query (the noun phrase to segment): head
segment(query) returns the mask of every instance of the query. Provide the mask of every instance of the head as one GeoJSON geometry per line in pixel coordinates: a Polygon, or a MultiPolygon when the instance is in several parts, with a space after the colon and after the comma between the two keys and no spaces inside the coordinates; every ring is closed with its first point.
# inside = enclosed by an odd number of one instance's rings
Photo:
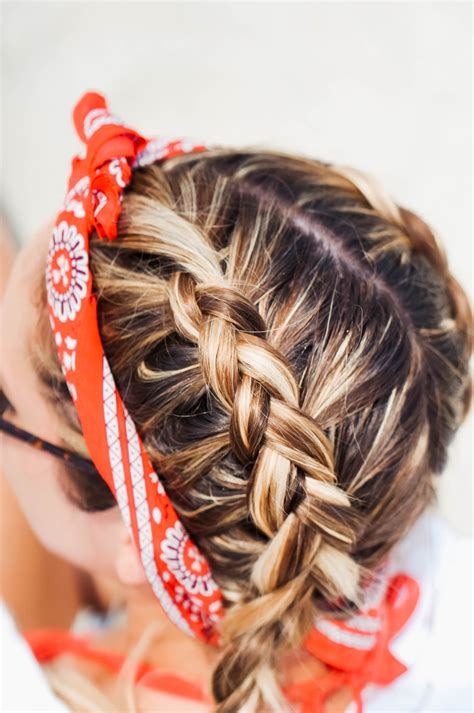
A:
{"type": "MultiPolygon", "coordinates": [[[[117,241],[91,240],[91,268],[97,296],[102,343],[122,398],[183,524],[206,556],[225,600],[224,647],[212,681],[219,713],[272,698],[280,654],[302,642],[316,613],[326,610],[327,602],[355,596],[361,572],[374,570],[436,496],[435,482],[446,464],[448,447],[471,403],[472,312],[465,294],[450,272],[444,251],[425,221],[393,203],[379,187],[362,174],[305,157],[270,150],[217,148],[173,158],[137,170],[124,194],[117,241]]],[[[46,546],[87,570],[111,574],[141,586],[146,581],[111,492],[101,479],[93,480],[22,444],[4,441],[5,470],[34,530],[46,546]]],[[[10,417],[36,434],[88,455],[58,360],[46,308],[44,274],[49,228],[27,245],[16,262],[3,303],[2,383],[17,412],[10,417]]]]}

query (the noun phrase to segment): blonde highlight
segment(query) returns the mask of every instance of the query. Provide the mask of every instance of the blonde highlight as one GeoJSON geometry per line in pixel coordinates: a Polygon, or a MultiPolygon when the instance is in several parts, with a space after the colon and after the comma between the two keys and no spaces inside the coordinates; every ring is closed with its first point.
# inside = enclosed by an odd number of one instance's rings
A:
{"type": "MultiPolygon", "coordinates": [[[[91,241],[91,266],[97,293],[102,341],[120,392],[177,511],[208,560],[227,604],[222,627],[224,646],[212,680],[216,713],[255,712],[267,703],[274,710],[288,710],[280,691],[278,664],[284,653],[299,647],[318,616],[336,599],[342,599],[339,616],[349,616],[363,600],[363,582],[436,496],[433,478],[443,470],[448,446],[471,404],[472,309],[464,292],[450,272],[440,241],[422,219],[394,203],[375,180],[356,170],[271,150],[215,148],[198,155],[181,156],[137,170],[124,196],[117,242],[91,241]]],[[[71,413],[58,403],[68,398],[45,322],[37,366],[66,422],[74,429],[71,413]]]]}

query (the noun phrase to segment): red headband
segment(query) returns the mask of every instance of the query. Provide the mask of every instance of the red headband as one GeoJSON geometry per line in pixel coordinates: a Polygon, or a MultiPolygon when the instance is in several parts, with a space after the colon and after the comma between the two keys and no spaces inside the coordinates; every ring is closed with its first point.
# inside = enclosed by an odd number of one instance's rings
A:
{"type": "MultiPolygon", "coordinates": [[[[223,614],[222,597],[204,557],[183,527],[146,452],[118,391],[101,343],[98,326],[97,305],[89,263],[89,235],[94,229],[101,239],[117,239],[117,223],[124,189],[130,181],[133,168],[183,153],[207,150],[207,146],[187,140],[146,139],[110,113],[102,95],[88,92],[81,99],[74,109],[74,122],[79,136],[85,145],[85,153],[74,158],[65,203],[56,220],[51,239],[46,272],[49,314],[63,372],[80,420],[85,441],[94,464],[114,494],[129,532],[138,549],[149,583],[169,618],[189,634],[198,636],[215,646],[221,643],[218,624],[223,614]]],[[[387,642],[395,627],[389,615],[381,616],[394,592],[384,599],[383,592],[352,620],[344,622],[319,618],[305,644],[307,649],[333,666],[349,671],[357,670],[387,642]]],[[[397,675],[404,669],[386,650],[386,678],[397,675]]],[[[409,588],[409,611],[416,604],[416,589],[409,577],[402,584],[409,588]]]]}
{"type": "Polygon", "coordinates": [[[217,634],[212,624],[218,620],[222,606],[221,597],[205,559],[186,533],[145,451],[140,438],[116,387],[113,376],[102,346],[98,328],[97,305],[88,258],[90,232],[95,229],[100,238],[117,239],[117,220],[120,212],[123,188],[130,182],[133,167],[184,152],[203,150],[204,146],[182,141],[147,140],[108,112],[104,98],[96,93],[86,93],[75,107],[74,122],[79,136],[86,145],[85,155],[74,157],[64,207],[57,217],[50,245],[47,268],[47,286],[50,317],[60,359],[70,393],[74,401],[91,458],[116,498],[125,522],[139,551],[150,585],[170,618],[185,631],[213,640],[217,634]]]}

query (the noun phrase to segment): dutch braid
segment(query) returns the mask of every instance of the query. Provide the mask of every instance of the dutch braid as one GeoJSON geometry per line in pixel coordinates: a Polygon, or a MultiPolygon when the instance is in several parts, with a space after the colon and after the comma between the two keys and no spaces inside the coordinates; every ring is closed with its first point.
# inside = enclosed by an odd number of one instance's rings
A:
{"type": "MultiPolygon", "coordinates": [[[[433,475],[443,470],[448,445],[471,403],[472,312],[467,297],[449,270],[442,246],[426,223],[409,211],[396,205],[372,179],[363,173],[279,151],[217,149],[181,156],[136,171],[124,198],[117,242],[91,241],[91,265],[98,296],[101,336],[119,390],[178,513],[210,563],[227,605],[223,625],[224,648],[212,678],[217,713],[252,713],[269,704],[274,711],[286,710],[277,671],[284,651],[299,647],[318,613],[337,600],[341,617],[361,602],[361,577],[375,568],[435,497],[433,475]]],[[[53,344],[49,361],[45,344],[40,341],[46,382],[61,381],[53,344]]],[[[98,504],[97,492],[74,473],[74,482],[84,507],[98,504]]],[[[57,400],[59,410],[69,401],[65,384],[57,400]]]]}
{"type": "Polygon", "coordinates": [[[185,339],[196,344],[204,380],[229,415],[230,447],[242,463],[254,463],[248,483],[244,483],[250,516],[254,524],[268,539],[253,565],[248,590],[227,615],[223,632],[229,642],[214,677],[214,690],[217,700],[226,702],[220,710],[234,710],[244,694],[250,694],[258,683],[258,677],[278,656],[278,643],[281,638],[281,622],[291,612],[297,621],[296,629],[310,624],[314,610],[310,594],[315,587],[329,599],[341,595],[352,601],[358,601],[359,568],[349,553],[355,541],[348,496],[337,484],[331,443],[314,419],[306,415],[299,406],[299,387],[289,365],[268,341],[265,323],[252,303],[235,289],[221,284],[196,286],[188,273],[174,272],[169,281],[169,300],[177,330],[185,339]],[[290,508],[294,493],[299,495],[298,502],[290,508]]]}

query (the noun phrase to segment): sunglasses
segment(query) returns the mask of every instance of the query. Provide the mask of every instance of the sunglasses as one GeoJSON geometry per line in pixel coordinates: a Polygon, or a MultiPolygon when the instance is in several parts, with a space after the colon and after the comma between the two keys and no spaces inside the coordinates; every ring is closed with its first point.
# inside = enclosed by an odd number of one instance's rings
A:
{"type": "Polygon", "coordinates": [[[72,467],[88,474],[100,476],[92,461],[73,452],[53,444],[17,426],[5,419],[4,414],[7,409],[12,407],[10,403],[2,390],[0,388],[0,430],[19,440],[29,444],[38,450],[46,451],[66,462],[72,467]]]}

